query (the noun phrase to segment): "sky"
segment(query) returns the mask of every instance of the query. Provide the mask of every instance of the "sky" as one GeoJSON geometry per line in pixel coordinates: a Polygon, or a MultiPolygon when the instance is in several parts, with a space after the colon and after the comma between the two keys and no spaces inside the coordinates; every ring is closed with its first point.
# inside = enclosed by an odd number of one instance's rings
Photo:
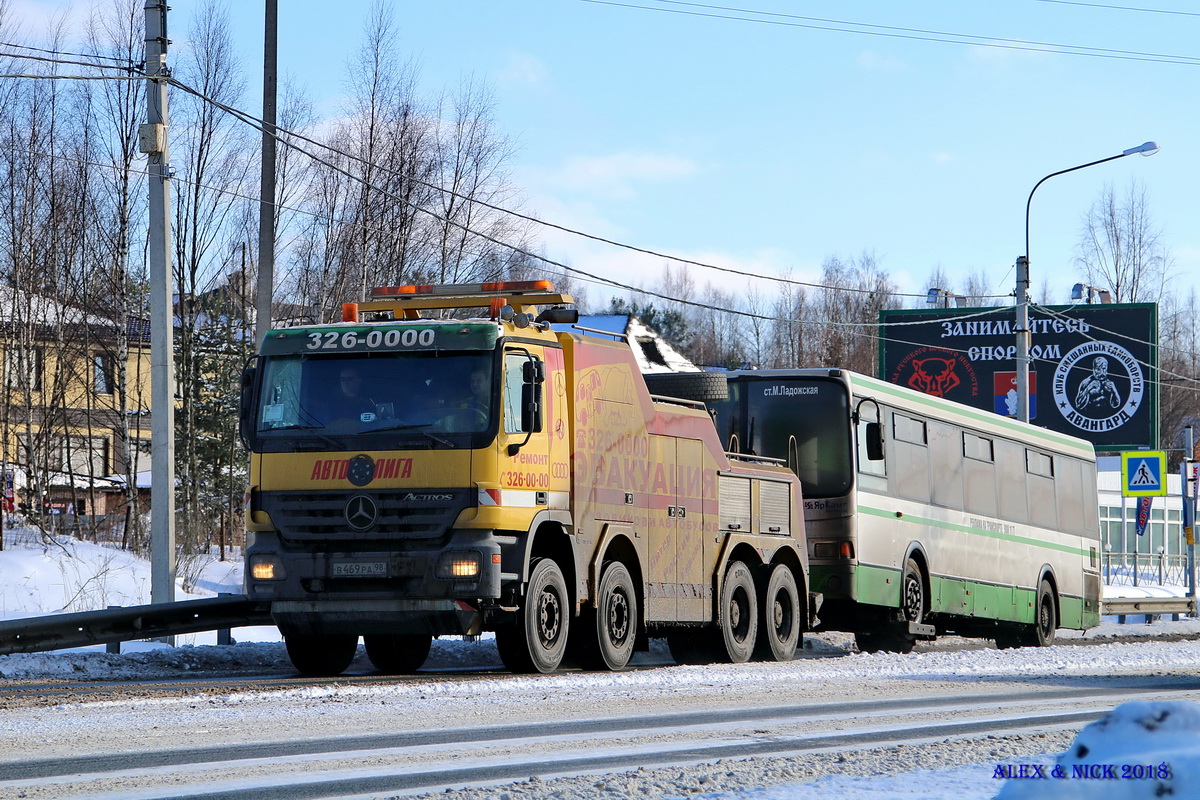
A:
{"type": "MultiPolygon", "coordinates": [[[[525,199],[523,210],[550,222],[648,250],[764,275],[814,280],[826,259],[872,256],[916,305],[938,269],[962,292],[968,275],[984,274],[997,296],[1014,291],[1014,261],[1024,248],[1026,201],[1040,178],[1154,140],[1163,150],[1153,157],[1132,156],[1052,178],[1034,193],[1028,227],[1034,298],[1067,303],[1072,283],[1082,280],[1074,265],[1084,216],[1108,186],[1121,195],[1138,183],[1179,275],[1177,291],[1190,291],[1200,270],[1200,197],[1193,187],[1200,170],[1200,107],[1193,95],[1200,69],[1200,13],[1189,0],[1138,0],[1125,4],[1055,0],[843,0],[752,0],[724,5],[656,0],[441,0],[393,4],[404,57],[411,57],[429,95],[477,78],[493,87],[497,129],[519,144],[511,172],[525,199]]],[[[372,0],[280,2],[279,49],[282,78],[303,87],[325,117],[341,114],[346,82],[360,44],[372,0]]],[[[651,287],[659,282],[666,260],[548,230],[542,239],[549,258],[619,282],[651,287]]],[[[261,111],[262,3],[231,3],[235,45],[250,83],[244,109],[261,111]]],[[[186,28],[201,2],[174,0],[170,14],[173,59],[186,45],[186,28]]],[[[741,291],[747,283],[726,273],[689,267],[694,282],[741,291]]],[[[15,0],[31,20],[65,5],[59,0],[15,0]]],[[[593,286],[588,298],[603,305],[613,291],[593,286]]]]}

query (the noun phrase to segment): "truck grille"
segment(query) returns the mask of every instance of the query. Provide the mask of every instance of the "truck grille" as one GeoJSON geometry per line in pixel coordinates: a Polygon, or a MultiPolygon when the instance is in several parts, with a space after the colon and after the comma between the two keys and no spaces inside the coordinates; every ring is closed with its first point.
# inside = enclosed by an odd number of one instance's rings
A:
{"type": "Polygon", "coordinates": [[[471,495],[467,490],[446,490],[343,491],[333,492],[264,492],[261,497],[262,508],[269,514],[276,528],[285,539],[357,539],[434,538],[444,535],[463,509],[471,505],[471,495]],[[350,512],[356,524],[352,526],[348,514],[348,505],[356,498],[365,498],[368,502],[356,501],[350,512]],[[374,514],[363,513],[363,504],[370,510],[373,505],[374,514]]]}

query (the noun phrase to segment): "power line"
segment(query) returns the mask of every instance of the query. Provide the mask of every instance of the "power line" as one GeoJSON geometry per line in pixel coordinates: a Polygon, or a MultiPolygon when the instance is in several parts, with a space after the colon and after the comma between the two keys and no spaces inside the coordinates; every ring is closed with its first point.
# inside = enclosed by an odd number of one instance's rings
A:
{"type": "Polygon", "coordinates": [[[980,36],[975,35],[905,28],[809,17],[683,2],[679,0],[657,0],[661,2],[729,12],[725,14],[656,7],[612,0],[576,0],[585,3],[689,16],[880,37],[954,44],[966,44],[1000,49],[1052,53],[1110,59],[1177,64],[1192,66],[1200,65],[1200,58],[1180,55],[1151,53],[980,36]],[[738,16],[732,14],[753,14],[759,17],[778,17],[774,19],[738,16]]]}
{"type": "Polygon", "coordinates": [[[9,73],[5,74],[0,74],[0,78],[28,79],[33,80],[69,80],[92,81],[111,81],[109,80],[140,81],[145,80],[144,76],[98,76],[68,75],[56,74],[52,75],[42,74],[20,74],[9,73]]]}
{"type": "MultiPolygon", "coordinates": [[[[837,287],[783,277],[758,274],[698,261],[643,248],[574,229],[544,220],[458,193],[408,174],[400,173],[377,164],[371,164],[366,159],[293,131],[275,125],[272,135],[282,144],[295,150],[324,165],[334,169],[349,178],[369,185],[365,180],[326,161],[288,140],[290,138],[308,143],[353,161],[370,165],[373,169],[409,180],[416,184],[464,201],[535,224],[619,248],[679,263],[755,279],[824,290],[914,298],[923,298],[926,294],[881,291],[854,287],[837,287]]],[[[220,103],[178,80],[171,79],[171,84],[182,90],[218,107],[259,131],[263,130],[263,121],[251,114],[220,103]]],[[[420,211],[438,217],[435,213],[419,206],[404,198],[397,198],[420,211]]],[[[502,242],[493,241],[501,246],[515,248],[502,242]]],[[[469,229],[464,229],[469,233],[481,235],[469,229]]],[[[378,191],[383,191],[379,187],[371,186],[378,191]]],[[[445,222],[447,218],[437,217],[445,222]]],[[[1006,295],[980,297],[1000,297],[1006,295]]]]}
{"type": "MultiPolygon", "coordinates": [[[[125,65],[121,68],[140,69],[140,63],[129,59],[102,55],[94,53],[79,53],[35,47],[18,43],[0,41],[0,46],[9,47],[60,56],[72,56],[82,58],[89,58],[106,60],[125,65]]],[[[11,57],[25,57],[27,56],[15,55],[11,57]]]]}
{"type": "Polygon", "coordinates": [[[1036,0],[1039,2],[1093,8],[1124,11],[1192,17],[1200,17],[1200,12],[1193,12],[1117,5],[1083,2],[1079,2],[1075,0],[1036,0]]]}
{"type": "Polygon", "coordinates": [[[146,78],[138,66],[120,66],[57,58],[51,58],[18,53],[0,52],[1,57],[64,65],[79,66],[102,70],[118,70],[137,74],[132,77],[146,78]]]}

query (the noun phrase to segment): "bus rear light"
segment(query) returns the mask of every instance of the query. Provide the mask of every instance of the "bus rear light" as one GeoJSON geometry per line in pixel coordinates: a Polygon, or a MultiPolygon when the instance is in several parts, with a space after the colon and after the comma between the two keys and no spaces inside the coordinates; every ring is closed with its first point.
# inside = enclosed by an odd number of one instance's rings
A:
{"type": "Polygon", "coordinates": [[[838,558],[847,559],[854,559],[854,551],[853,544],[848,541],[837,542],[829,541],[824,542],[815,542],[813,548],[813,557],[820,559],[831,559],[838,558]]]}

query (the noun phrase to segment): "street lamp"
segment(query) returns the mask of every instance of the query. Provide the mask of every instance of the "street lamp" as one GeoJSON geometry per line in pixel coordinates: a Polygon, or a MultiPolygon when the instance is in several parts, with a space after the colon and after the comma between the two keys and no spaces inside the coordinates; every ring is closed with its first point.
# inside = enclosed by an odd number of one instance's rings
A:
{"type": "Polygon", "coordinates": [[[1081,283],[1077,283],[1072,287],[1071,300],[1080,300],[1084,299],[1084,293],[1086,290],[1086,303],[1090,305],[1097,296],[1101,304],[1112,304],[1112,294],[1110,291],[1081,283]]]}
{"type": "Polygon", "coordinates": [[[1029,324],[1029,221],[1032,198],[1038,187],[1050,178],[1135,154],[1150,156],[1159,151],[1159,146],[1154,141],[1148,141],[1139,146],[1127,149],[1120,154],[1076,166],[1049,174],[1037,182],[1031,191],[1027,202],[1025,220],[1025,254],[1018,257],[1016,263],[1016,286],[1014,294],[1016,300],[1017,408],[1017,419],[1029,423],[1029,351],[1031,335],[1029,324]]]}
{"type": "Polygon", "coordinates": [[[936,287],[928,289],[927,303],[935,306],[940,300],[944,299],[943,308],[949,308],[950,299],[954,300],[956,307],[962,307],[966,305],[967,297],[936,287]]]}

